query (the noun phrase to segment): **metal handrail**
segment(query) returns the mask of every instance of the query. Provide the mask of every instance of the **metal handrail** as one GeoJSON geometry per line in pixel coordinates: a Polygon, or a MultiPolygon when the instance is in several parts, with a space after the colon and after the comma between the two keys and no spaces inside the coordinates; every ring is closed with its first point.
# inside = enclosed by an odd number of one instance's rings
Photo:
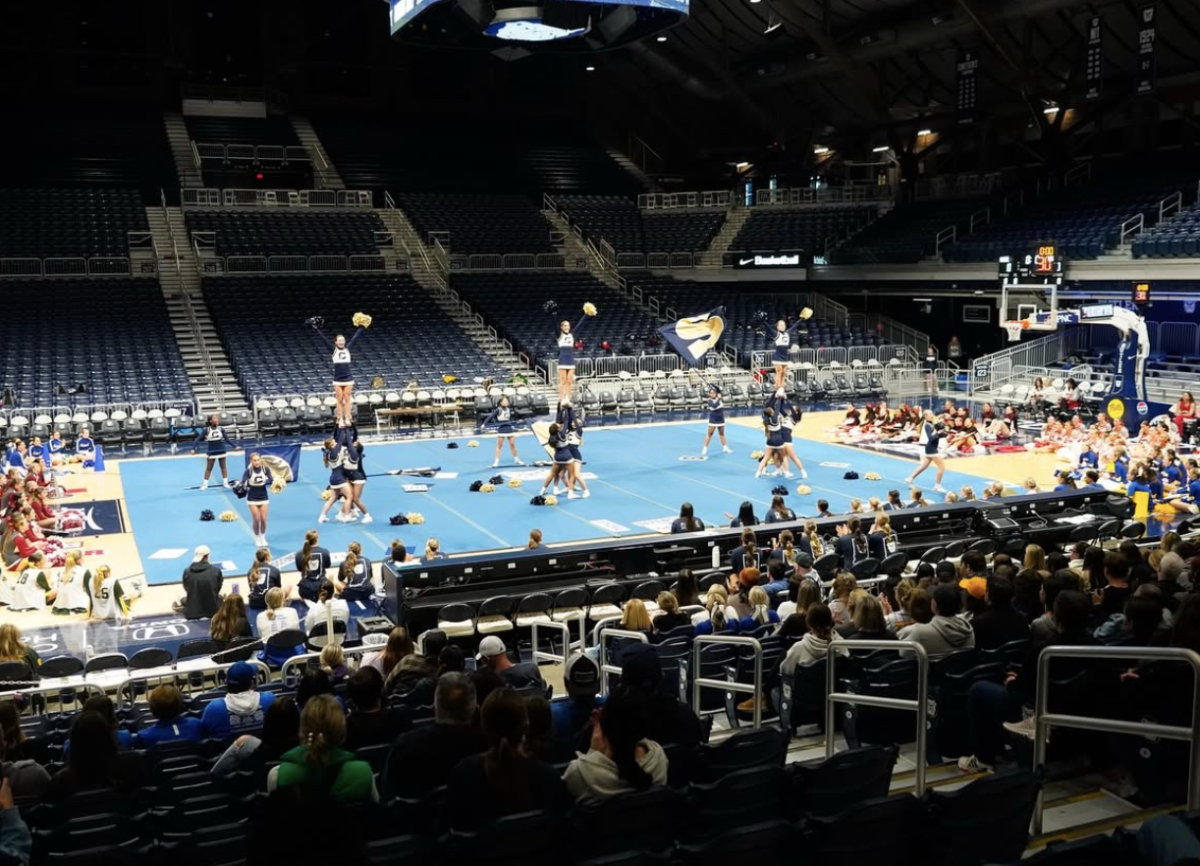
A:
{"type": "MultiPolygon", "coordinates": [[[[572,644],[571,639],[570,629],[566,622],[550,621],[546,622],[535,621],[531,623],[531,633],[532,655],[535,661],[539,660],[566,663],[569,658],[572,644]],[[555,653],[538,650],[538,628],[547,628],[556,630],[563,635],[563,649],[561,657],[555,653]]],[[[582,616],[580,621],[581,641],[583,637],[582,616]]]]}
{"type": "MultiPolygon", "coordinates": [[[[0,690],[0,698],[14,697],[20,696],[24,700],[33,695],[57,693],[69,691],[77,691],[92,692],[98,696],[104,696],[105,689],[97,684],[84,681],[78,681],[76,676],[61,678],[46,678],[39,681],[37,685],[31,686],[24,685],[14,690],[0,690]]],[[[61,695],[58,700],[61,705],[62,701],[61,695]]]]}
{"type": "MultiPolygon", "coordinates": [[[[293,668],[307,666],[308,662],[320,659],[321,652],[312,652],[294,656],[286,660],[280,668],[280,680],[286,683],[293,668]]],[[[363,655],[373,652],[381,652],[387,644],[363,645],[352,647],[340,645],[345,656],[356,655],[363,655]]]]}
{"type": "Polygon", "coordinates": [[[693,647],[692,709],[698,716],[701,711],[701,689],[705,687],[719,688],[727,692],[749,693],[754,699],[753,718],[752,724],[754,729],[760,728],[762,722],[763,652],[761,643],[756,638],[728,635],[701,635],[694,638],[693,647]],[[698,676],[702,661],[701,656],[702,647],[708,644],[722,644],[748,646],[754,649],[754,675],[753,682],[749,684],[726,680],[711,679],[698,676]]]}
{"type": "MultiPolygon", "coordinates": [[[[1117,734],[1141,735],[1190,742],[1187,807],[1189,811],[1200,808],[1200,653],[1180,647],[1080,647],[1051,645],[1043,649],[1038,658],[1033,759],[1034,768],[1044,766],[1050,728],[1054,727],[1117,734]],[[1069,658],[1089,660],[1112,659],[1179,661],[1189,663],[1193,672],[1193,694],[1191,724],[1187,727],[1049,713],[1050,663],[1054,658],[1069,658]]],[[[1039,789],[1032,820],[1032,832],[1036,835],[1043,830],[1043,796],[1039,789]]]]}
{"type": "Polygon", "coordinates": [[[609,636],[633,639],[649,644],[649,637],[643,632],[620,629],[602,628],[599,632],[599,658],[601,665],[601,694],[608,694],[608,673],[621,673],[621,666],[608,664],[605,660],[609,636]]]}
{"type": "Polygon", "coordinates": [[[880,640],[854,640],[853,649],[861,649],[911,651],[916,653],[918,664],[917,696],[915,700],[836,692],[836,670],[837,644],[832,644],[827,659],[827,671],[825,717],[826,758],[832,758],[835,753],[835,704],[844,703],[898,710],[916,711],[916,747],[914,792],[917,797],[924,794],[926,782],[928,694],[929,690],[929,655],[921,644],[912,641],[880,640]]]}
{"type": "MultiPolygon", "coordinates": [[[[177,663],[159,668],[146,669],[135,676],[131,676],[118,683],[115,687],[118,698],[126,693],[127,688],[131,699],[134,693],[132,686],[136,683],[148,683],[153,680],[175,682],[181,677],[189,677],[194,674],[210,675],[229,670],[236,662],[216,663],[209,666],[177,670],[177,663]]],[[[250,658],[247,662],[258,669],[264,682],[271,682],[271,668],[258,659],[250,658]]]]}

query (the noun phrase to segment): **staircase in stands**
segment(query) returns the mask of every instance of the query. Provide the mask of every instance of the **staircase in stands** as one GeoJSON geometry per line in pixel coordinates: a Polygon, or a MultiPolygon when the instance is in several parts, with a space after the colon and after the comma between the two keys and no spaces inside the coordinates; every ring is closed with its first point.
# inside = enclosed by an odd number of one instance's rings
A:
{"type": "Polygon", "coordinates": [[[164,116],[164,126],[181,186],[187,188],[198,188],[204,186],[202,175],[197,164],[190,137],[182,114],[177,112],[166,112],[164,116]]]}
{"type": "Polygon", "coordinates": [[[298,138],[311,157],[314,168],[314,180],[318,188],[339,190],[345,188],[344,182],[321,142],[315,130],[307,118],[292,116],[290,120],[298,138]]]}
{"type": "Polygon", "coordinates": [[[190,245],[181,207],[147,207],[147,215],[158,256],[158,274],[173,330],[201,415],[223,412],[235,413],[250,408],[239,387],[202,295],[200,278],[194,253],[190,245]]]}
{"type": "Polygon", "coordinates": [[[725,221],[720,230],[712,241],[708,250],[702,253],[699,267],[706,269],[722,269],[723,257],[729,250],[732,243],[745,224],[751,214],[751,209],[744,207],[736,207],[728,209],[725,221]]]}
{"type": "Polygon", "coordinates": [[[542,213],[555,229],[564,233],[563,248],[562,252],[566,259],[568,268],[573,269],[576,261],[581,258],[585,261],[588,272],[601,281],[620,292],[625,290],[619,285],[617,272],[601,259],[598,252],[594,253],[584,240],[575,235],[569,223],[561,214],[553,210],[543,209],[542,213]]]}
{"type": "Polygon", "coordinates": [[[512,350],[448,288],[447,280],[415,229],[402,211],[390,206],[375,210],[394,238],[394,253],[408,255],[410,272],[415,282],[423,288],[452,321],[501,368],[512,374],[531,376],[531,371],[522,359],[512,350]]]}

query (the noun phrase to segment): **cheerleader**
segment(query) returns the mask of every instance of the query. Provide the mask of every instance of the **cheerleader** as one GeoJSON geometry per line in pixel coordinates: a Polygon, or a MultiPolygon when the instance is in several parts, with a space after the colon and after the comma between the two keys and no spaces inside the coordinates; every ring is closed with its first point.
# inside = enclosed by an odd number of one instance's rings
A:
{"type": "Polygon", "coordinates": [[[802,322],[804,318],[799,318],[789,327],[783,318],[776,322],[776,331],[773,338],[774,344],[774,350],[772,361],[775,373],[775,386],[777,390],[784,388],[786,375],[789,365],[789,352],[794,331],[802,322]]]}
{"type": "Polygon", "coordinates": [[[919,475],[932,464],[937,468],[934,490],[939,493],[946,492],[941,483],[945,470],[944,459],[938,451],[940,441],[946,434],[944,427],[938,420],[936,415],[930,410],[925,410],[918,434],[918,444],[923,446],[924,454],[918,468],[905,479],[905,484],[911,486],[919,475]]]}
{"type": "Polygon", "coordinates": [[[91,600],[92,618],[97,620],[120,619],[128,619],[132,603],[140,597],[139,593],[127,592],[123,582],[114,577],[109,566],[101,564],[97,569],[89,585],[91,600]]]}
{"type": "MultiPolygon", "coordinates": [[[[338,427],[349,426],[352,422],[352,394],[354,383],[352,371],[352,357],[350,348],[371,322],[368,316],[366,321],[359,325],[349,340],[343,335],[338,333],[331,342],[318,328],[317,333],[332,350],[332,382],[336,403],[335,415],[338,427]]],[[[357,324],[362,314],[356,314],[355,319],[357,324]]]]}
{"type": "Polygon", "coordinates": [[[259,547],[266,547],[268,543],[265,535],[269,505],[269,490],[274,480],[271,471],[262,461],[259,453],[255,452],[250,455],[250,461],[240,481],[247,491],[247,504],[251,513],[255,543],[259,547]]]}
{"type": "Polygon", "coordinates": [[[90,431],[87,427],[81,428],[75,444],[75,454],[71,461],[74,462],[84,463],[90,461],[94,461],[95,453],[95,442],[90,436],[90,431]]]}
{"type": "Polygon", "coordinates": [[[802,479],[808,478],[806,470],[794,450],[793,439],[794,428],[801,420],[803,413],[801,408],[787,400],[784,392],[780,392],[776,395],[779,399],[784,447],[783,452],[784,456],[783,463],[786,477],[792,477],[785,472],[789,460],[794,463],[802,479]]]}
{"type": "Polygon", "coordinates": [[[368,512],[361,495],[368,479],[362,466],[364,447],[358,439],[356,427],[349,426],[338,429],[338,437],[343,446],[343,469],[349,485],[350,502],[344,523],[355,519],[349,509],[357,509],[362,515],[361,525],[373,523],[373,518],[368,512]]]}
{"type": "Polygon", "coordinates": [[[82,567],[83,554],[81,550],[76,549],[66,552],[65,564],[59,577],[58,594],[53,607],[53,614],[85,614],[89,612],[90,599],[87,587],[92,573],[82,567]]]}
{"type": "Polygon", "coordinates": [[[49,463],[50,467],[62,465],[64,461],[63,452],[64,454],[65,445],[59,430],[55,429],[52,433],[47,445],[49,456],[49,463]]]}
{"type": "Polygon", "coordinates": [[[708,409],[709,413],[708,426],[701,453],[702,457],[707,455],[708,447],[714,432],[718,433],[724,453],[732,453],[732,449],[728,447],[725,431],[726,424],[721,389],[715,385],[709,385],[708,392],[708,409]]]}
{"type": "Polygon", "coordinates": [[[566,428],[568,449],[572,455],[568,499],[590,498],[590,492],[582,475],[583,462],[581,452],[581,448],[583,440],[584,420],[583,414],[575,412],[568,401],[567,407],[568,411],[566,428]],[[574,491],[575,486],[579,486],[582,492],[578,495],[574,491]]]}
{"type": "Polygon", "coordinates": [[[545,496],[550,489],[560,481],[569,488],[570,482],[570,472],[574,459],[567,442],[567,436],[560,424],[556,422],[549,426],[549,436],[547,444],[553,450],[553,463],[540,491],[539,496],[545,496]]]}
{"type": "Polygon", "coordinates": [[[362,547],[358,541],[349,543],[345,559],[340,567],[338,575],[333,581],[338,594],[348,602],[355,601],[364,602],[369,601],[375,590],[373,581],[372,562],[367,558],[362,556],[362,547]]]}
{"type": "Polygon", "coordinates": [[[331,566],[331,557],[329,551],[319,545],[319,534],[314,530],[310,530],[306,533],[303,548],[296,553],[294,562],[301,578],[297,586],[299,597],[305,600],[316,602],[320,586],[325,580],[325,573],[331,566]]]}
{"type": "Polygon", "coordinates": [[[558,401],[568,400],[573,388],[575,369],[575,351],[576,337],[574,332],[579,330],[588,318],[596,315],[596,308],[590,303],[585,303],[584,308],[584,315],[573,329],[569,320],[562,320],[559,324],[560,329],[556,342],[558,350],[558,401]]]}
{"type": "Polygon", "coordinates": [[[220,424],[219,417],[214,414],[209,417],[207,425],[198,433],[193,448],[193,453],[197,452],[202,441],[206,444],[206,465],[203,479],[200,489],[205,491],[208,487],[210,477],[215,463],[219,462],[223,486],[227,487],[231,484],[228,477],[227,460],[226,455],[234,446],[228,434],[220,424]]]}
{"type": "Polygon", "coordinates": [[[282,578],[280,569],[270,563],[271,555],[269,549],[263,547],[256,551],[255,560],[247,572],[248,593],[247,606],[253,609],[263,610],[267,608],[266,593],[272,589],[278,588],[282,590],[282,578]]]}
{"type": "MultiPolygon", "coordinates": [[[[774,398],[764,409],[762,415],[762,421],[766,437],[764,455],[756,471],[755,478],[762,477],[768,465],[773,462],[782,463],[784,452],[784,444],[781,415],[777,409],[780,403],[778,391],[774,398]]],[[[783,468],[784,476],[790,478],[791,474],[786,470],[786,463],[783,468]]]]}
{"type": "Polygon", "coordinates": [[[498,467],[504,441],[507,440],[515,464],[519,466],[526,465],[519,457],[515,440],[512,412],[507,396],[502,396],[493,410],[483,422],[483,426],[498,424],[495,452],[492,468],[498,467]]]}
{"type": "Polygon", "coordinates": [[[42,610],[56,600],[59,591],[52,588],[49,579],[43,570],[44,556],[41,552],[34,552],[20,564],[19,575],[14,586],[3,584],[3,593],[0,593],[0,602],[9,604],[12,612],[42,610]]]}
{"type": "Polygon", "coordinates": [[[336,519],[340,522],[347,522],[353,519],[350,515],[351,494],[349,482],[344,472],[344,449],[333,437],[324,439],[322,454],[323,463],[330,472],[328,486],[333,495],[326,501],[318,518],[318,523],[328,522],[327,513],[341,499],[340,509],[336,519]]]}

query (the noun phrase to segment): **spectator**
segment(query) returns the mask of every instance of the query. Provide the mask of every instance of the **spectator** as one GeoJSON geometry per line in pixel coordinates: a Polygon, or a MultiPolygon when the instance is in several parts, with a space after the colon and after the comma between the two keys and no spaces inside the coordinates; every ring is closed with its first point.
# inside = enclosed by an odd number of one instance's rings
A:
{"type": "Polygon", "coordinates": [[[706,635],[720,633],[735,627],[736,623],[729,621],[727,614],[728,606],[728,592],[723,585],[717,584],[709,588],[706,598],[706,610],[695,614],[691,618],[694,625],[696,635],[706,635]]]}
{"type": "Polygon", "coordinates": [[[334,629],[338,621],[348,626],[350,615],[348,604],[345,600],[336,597],[336,588],[332,581],[324,580],[320,585],[316,595],[316,603],[310,607],[305,620],[305,630],[311,637],[314,627],[319,623],[327,625],[330,615],[334,621],[334,629]]]}
{"type": "Polygon", "coordinates": [[[596,698],[601,686],[601,674],[599,662],[582,653],[575,653],[568,659],[563,671],[564,684],[567,695],[566,699],[556,699],[550,703],[553,733],[556,738],[574,740],[579,731],[588,723],[597,704],[596,698]]]}
{"type": "Polygon", "coordinates": [[[257,669],[246,661],[240,661],[231,666],[226,673],[226,695],[206,705],[200,720],[204,737],[225,740],[251,729],[263,728],[265,712],[275,698],[275,692],[260,692],[256,691],[257,669]]]}
{"type": "Polygon", "coordinates": [[[267,788],[269,792],[295,785],[320,790],[340,802],[378,801],[373,772],[369,764],[355,759],[353,753],[342,749],[346,733],[346,718],[341,706],[332,696],[322,695],[309,700],[301,714],[300,745],[284,754],[279,765],[271,769],[267,778],[267,788]]]}
{"type": "Polygon", "coordinates": [[[384,682],[384,694],[401,697],[407,705],[429,705],[435,685],[428,680],[432,671],[426,659],[420,655],[413,653],[403,657],[393,669],[384,682]]]}
{"type": "MultiPolygon", "coordinates": [[[[1141,583],[1156,580],[1156,575],[1147,563],[1140,547],[1133,540],[1126,540],[1121,543],[1119,547],[1120,554],[1125,558],[1129,565],[1129,582],[1135,586],[1141,583]]],[[[1108,566],[1106,554],[1106,568],[1108,566]]]]}
{"type": "Polygon", "coordinates": [[[239,771],[259,771],[268,763],[278,762],[286,752],[296,747],[299,743],[300,713],[296,702],[291,696],[282,696],[272,702],[264,714],[261,737],[246,735],[239,736],[225,751],[213,766],[212,773],[217,776],[227,776],[239,771]]]}
{"type": "Polygon", "coordinates": [[[11,788],[11,796],[20,799],[39,799],[43,797],[51,781],[49,773],[35,760],[28,758],[10,760],[4,750],[4,742],[0,738],[0,775],[11,788]]]}
{"type": "Polygon", "coordinates": [[[1041,591],[1043,579],[1038,571],[1031,569],[1023,569],[1014,576],[1014,597],[1013,606],[1031,622],[1044,613],[1044,608],[1041,598],[1041,591]]]}
{"type": "Polygon", "coordinates": [[[297,612],[290,606],[285,606],[285,591],[279,587],[271,587],[264,595],[266,609],[258,614],[256,624],[260,639],[265,643],[259,655],[260,660],[275,666],[280,666],[293,656],[303,653],[305,649],[303,644],[281,649],[265,645],[270,637],[283,631],[300,631],[300,624],[297,612]]]}
{"type": "Polygon", "coordinates": [[[641,697],[648,727],[646,736],[658,743],[676,745],[689,752],[701,743],[703,729],[699,719],[689,706],[671,695],[663,693],[663,673],[654,647],[641,643],[632,643],[622,649],[621,688],[638,693],[641,697]]]}
{"type": "Polygon", "coordinates": [[[1127,602],[1122,613],[1112,616],[1095,629],[1094,636],[1097,641],[1105,645],[1136,646],[1144,647],[1165,642],[1160,637],[1160,632],[1165,632],[1163,597],[1156,584],[1144,584],[1136,590],[1127,602]]]}
{"type": "Polygon", "coordinates": [[[935,565],[933,583],[937,585],[957,585],[960,579],[969,577],[973,574],[986,573],[976,570],[973,566],[960,563],[958,568],[952,563],[947,560],[941,560],[935,565]]]}
{"type": "MultiPolygon", "coordinates": [[[[133,735],[129,730],[119,727],[112,699],[105,695],[97,695],[87,699],[82,708],[83,712],[92,711],[100,713],[107,721],[114,735],[117,739],[119,750],[125,752],[133,749],[133,735]]],[[[70,756],[70,737],[63,744],[63,757],[65,761],[70,756]]]]}
{"type": "Polygon", "coordinates": [[[334,687],[328,672],[321,668],[311,669],[303,671],[296,689],[296,699],[298,706],[302,709],[309,700],[320,695],[334,695],[334,687]]]}
{"type": "Polygon", "coordinates": [[[650,635],[653,625],[644,602],[637,598],[632,598],[623,603],[622,616],[619,627],[624,630],[641,632],[650,635]]]}
{"type": "Polygon", "coordinates": [[[913,592],[909,601],[909,611],[913,624],[927,624],[933,621],[933,613],[931,595],[928,589],[918,586],[913,592]]]}
{"type": "MultiPolygon", "coordinates": [[[[1044,550],[1040,545],[1034,544],[1027,544],[1025,550],[1023,564],[1024,569],[1031,569],[1038,572],[1043,579],[1049,576],[1050,572],[1046,563],[1046,555],[1044,550]]],[[[1027,479],[1027,485],[1032,479],[1027,479]]]]}
{"type": "Polygon", "coordinates": [[[680,608],[696,607],[702,604],[699,592],[698,583],[691,569],[680,569],[673,592],[680,608]]]}
{"type": "Polygon", "coordinates": [[[746,567],[758,565],[758,555],[755,532],[751,529],[747,528],[742,531],[740,538],[740,545],[730,551],[730,558],[732,573],[739,574],[746,567]]]}
{"type": "Polygon", "coordinates": [[[389,632],[386,645],[381,652],[370,654],[364,660],[362,665],[372,667],[378,671],[385,680],[393,671],[403,658],[415,654],[415,647],[407,629],[402,626],[396,626],[389,632]]]}
{"type": "Polygon", "coordinates": [[[736,583],[732,583],[728,600],[727,618],[734,621],[739,622],[752,613],[753,607],[749,599],[749,590],[760,585],[760,571],[754,567],[748,567],[741,570],[737,577],[736,583]]]}
{"type": "Polygon", "coordinates": [[[811,664],[826,658],[833,642],[841,640],[834,630],[832,614],[828,606],[818,602],[808,608],[805,615],[806,631],[801,639],[792,645],[780,666],[780,673],[785,677],[791,677],[798,666],[811,664]]]}
{"type": "Polygon", "coordinates": [[[829,605],[830,612],[834,619],[835,625],[842,625],[850,622],[849,600],[851,595],[857,587],[857,582],[854,576],[848,572],[841,572],[834,578],[831,593],[832,599],[829,605]]]}
{"type": "Polygon", "coordinates": [[[576,800],[604,799],[621,794],[647,790],[652,786],[666,784],[668,768],[667,756],[658,742],[648,738],[650,729],[643,694],[640,690],[623,687],[612,694],[599,712],[592,728],[589,750],[568,765],[563,780],[571,797],[576,800]]]}
{"type": "Polygon", "coordinates": [[[415,799],[445,784],[453,768],[465,757],[482,752],[487,747],[481,734],[473,725],[476,710],[475,689],[469,677],[460,673],[446,673],[438,680],[434,704],[435,724],[419,727],[400,736],[389,753],[383,775],[384,796],[387,801],[397,797],[415,799]]]}
{"type": "MultiPolygon", "coordinates": [[[[911,612],[911,602],[913,594],[917,590],[917,586],[912,580],[901,579],[896,582],[894,592],[894,601],[891,605],[892,610],[886,617],[889,630],[894,634],[914,622],[911,612]]],[[[889,587],[892,582],[889,578],[889,587]]]]}
{"type": "Polygon", "coordinates": [[[185,597],[182,607],[182,613],[185,619],[211,619],[218,611],[221,603],[222,573],[220,569],[209,561],[210,549],[205,544],[195,547],[192,564],[183,572],[182,581],[185,597]]]}
{"type": "Polygon", "coordinates": [[[1179,609],[1180,599],[1188,592],[1180,581],[1185,572],[1185,562],[1176,552],[1169,552],[1163,557],[1159,566],[1157,584],[1162,593],[1164,605],[1173,613],[1179,609]]]}
{"type": "Polygon", "coordinates": [[[877,597],[869,594],[865,594],[855,604],[853,620],[853,631],[842,638],[846,640],[881,640],[896,639],[895,634],[888,629],[883,606],[877,597]]]}
{"type": "Polygon", "coordinates": [[[1002,575],[994,575],[986,580],[986,598],[988,609],[974,617],[971,623],[975,636],[975,646],[980,649],[993,649],[1016,640],[1028,640],[1030,636],[1030,627],[1025,617],[1012,607],[1013,587],[1012,582],[1002,575]]]}
{"type": "Polygon", "coordinates": [[[1094,601],[1099,607],[1098,615],[1100,620],[1105,620],[1114,615],[1122,612],[1126,603],[1132,594],[1130,583],[1130,566],[1128,560],[1120,554],[1111,552],[1105,555],[1104,572],[1107,583],[1095,593],[1094,601]]]}
{"type": "Polygon", "coordinates": [[[335,689],[345,681],[349,672],[344,651],[339,643],[330,643],[323,647],[319,657],[320,669],[328,675],[331,684],[335,689]]]}
{"type": "Polygon", "coordinates": [[[673,521],[670,530],[672,534],[696,532],[704,530],[705,526],[702,520],[695,517],[693,507],[690,502],[685,502],[681,505],[679,517],[673,521]]]}
{"type": "Polygon", "coordinates": [[[159,743],[180,740],[198,742],[204,738],[203,728],[200,720],[186,715],[186,708],[179,689],[171,684],[163,684],[154,688],[149,694],[148,702],[151,713],[156,720],[153,724],[138,731],[136,740],[139,748],[146,749],[159,743]]]}
{"type": "Polygon", "coordinates": [[[364,666],[350,676],[346,693],[351,707],[347,720],[346,748],[353,752],[364,747],[393,742],[409,725],[406,717],[387,710],[383,704],[383,678],[374,667],[364,666]]]}
{"type": "Polygon", "coordinates": [[[535,662],[513,663],[509,657],[504,643],[495,634],[484,638],[479,645],[479,657],[483,664],[489,667],[497,674],[504,685],[517,689],[528,688],[545,688],[545,683],[535,662]]]}
{"type": "Polygon", "coordinates": [[[0,662],[24,662],[29,668],[31,678],[37,679],[37,672],[43,662],[37,652],[24,642],[20,630],[11,623],[2,623],[0,627],[0,662]]]}
{"type": "Polygon", "coordinates": [[[750,589],[748,596],[750,611],[738,624],[739,631],[753,631],[763,626],[779,624],[779,614],[770,608],[770,598],[765,588],[761,586],[755,586],[750,589]]]}
{"type": "MultiPolygon", "coordinates": [[[[66,767],[54,775],[46,792],[46,800],[53,802],[60,802],[78,793],[91,790],[114,789],[127,794],[136,792],[146,781],[145,769],[140,756],[132,752],[121,755],[111,727],[102,714],[92,711],[83,711],[76,719],[71,732],[73,746],[66,767]]],[[[161,686],[157,688],[175,688],[172,686],[161,686]]]]}
{"type": "Polygon", "coordinates": [[[238,593],[232,593],[223,599],[217,612],[212,616],[210,624],[210,635],[213,641],[220,645],[225,646],[239,638],[250,638],[252,634],[243,597],[238,593]]]}
{"type": "Polygon", "coordinates": [[[1049,579],[1042,584],[1041,597],[1045,612],[1030,624],[1030,638],[1036,644],[1047,644],[1057,632],[1053,615],[1054,604],[1058,594],[1065,590],[1081,591],[1081,582],[1076,572],[1068,569],[1054,572],[1049,579]]]}
{"type": "Polygon", "coordinates": [[[935,588],[932,599],[933,620],[927,624],[914,624],[902,630],[899,635],[900,639],[914,641],[923,645],[930,657],[936,657],[960,650],[971,649],[975,647],[975,636],[970,623],[960,615],[962,604],[961,594],[957,587],[941,585],[935,588]]]}
{"type": "Polygon", "coordinates": [[[976,616],[986,611],[989,607],[986,600],[987,592],[987,579],[980,577],[972,577],[958,581],[959,588],[963,590],[964,617],[968,622],[973,622],[976,616]]]}
{"type": "Polygon", "coordinates": [[[7,776],[0,785],[0,862],[27,866],[32,857],[32,838],[29,828],[22,819],[18,809],[15,804],[12,786],[7,776]]]}
{"type": "Polygon", "coordinates": [[[786,542],[790,548],[784,550],[780,558],[770,558],[768,565],[768,581],[762,587],[768,595],[769,600],[774,600],[779,594],[784,594],[788,591],[790,583],[786,575],[789,565],[784,558],[789,555],[795,556],[790,549],[791,541],[786,542]]]}
{"type": "MultiPolygon", "coordinates": [[[[790,617],[797,614],[803,614],[811,604],[821,600],[821,587],[818,581],[809,580],[806,575],[799,575],[799,579],[792,582],[789,587],[789,598],[780,605],[777,611],[781,621],[785,621],[790,617]]],[[[798,559],[809,559],[803,553],[798,559]]],[[[801,566],[797,565],[797,575],[801,566]]]]}
{"type": "Polygon", "coordinates": [[[500,689],[491,694],[481,708],[481,725],[488,748],[484,753],[467,756],[451,772],[448,782],[447,812],[452,830],[458,832],[475,832],[505,815],[529,811],[566,812],[569,802],[563,781],[551,767],[528,754],[526,740],[529,724],[525,700],[511,689],[500,689]]]}
{"type": "Polygon", "coordinates": [[[658,594],[656,603],[661,613],[653,619],[652,624],[654,632],[659,635],[677,628],[691,628],[691,617],[686,613],[681,612],[679,602],[673,593],[665,591],[658,594]]]}

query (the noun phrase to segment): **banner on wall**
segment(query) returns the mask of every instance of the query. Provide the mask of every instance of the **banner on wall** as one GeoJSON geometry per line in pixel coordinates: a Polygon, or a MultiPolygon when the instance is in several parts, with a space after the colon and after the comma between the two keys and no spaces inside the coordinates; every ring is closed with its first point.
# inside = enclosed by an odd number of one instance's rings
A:
{"type": "Polygon", "coordinates": [[[255,448],[246,450],[244,454],[245,466],[249,467],[250,454],[257,452],[276,478],[282,477],[284,481],[290,483],[300,479],[300,465],[301,447],[297,445],[265,445],[255,448]]]}
{"type": "Polygon", "coordinates": [[[1156,21],[1156,3],[1146,3],[1139,6],[1138,27],[1138,49],[1137,68],[1135,78],[1135,95],[1148,95],[1156,89],[1156,60],[1155,56],[1157,40],[1156,21]]]}
{"type": "Polygon", "coordinates": [[[959,56],[956,65],[956,107],[959,123],[966,124],[974,121],[977,107],[977,85],[978,59],[977,54],[973,51],[963,51],[959,56]]]}
{"type": "Polygon", "coordinates": [[[1103,20],[1100,15],[1089,17],[1087,45],[1085,55],[1085,99],[1091,101],[1099,99],[1102,95],[1104,66],[1103,59],[1103,20]]]}

